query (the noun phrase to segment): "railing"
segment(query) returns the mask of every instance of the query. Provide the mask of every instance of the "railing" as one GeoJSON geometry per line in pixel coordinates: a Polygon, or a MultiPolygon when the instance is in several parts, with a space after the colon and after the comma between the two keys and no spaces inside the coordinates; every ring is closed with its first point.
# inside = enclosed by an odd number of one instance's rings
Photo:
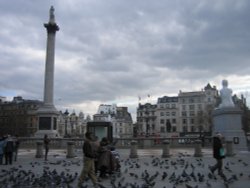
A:
{"type": "MultiPolygon", "coordinates": [[[[197,137],[177,137],[173,138],[168,137],[164,137],[158,138],[160,137],[151,138],[146,137],[142,138],[115,138],[113,144],[118,148],[130,148],[131,144],[131,141],[135,140],[138,144],[138,148],[140,149],[145,148],[161,148],[164,140],[168,140],[170,144],[170,147],[175,148],[181,148],[193,147],[195,142],[195,140],[199,140],[201,138],[197,137]]],[[[55,149],[66,149],[68,141],[73,141],[75,144],[75,148],[82,148],[83,142],[84,144],[84,139],[78,138],[51,138],[50,147],[50,148],[55,149]]],[[[21,148],[36,148],[36,143],[39,141],[44,141],[42,140],[44,139],[40,138],[20,137],[22,138],[19,138],[21,144],[20,145],[21,148]]],[[[211,147],[211,137],[206,137],[202,143],[203,146],[207,147],[211,147]]]]}

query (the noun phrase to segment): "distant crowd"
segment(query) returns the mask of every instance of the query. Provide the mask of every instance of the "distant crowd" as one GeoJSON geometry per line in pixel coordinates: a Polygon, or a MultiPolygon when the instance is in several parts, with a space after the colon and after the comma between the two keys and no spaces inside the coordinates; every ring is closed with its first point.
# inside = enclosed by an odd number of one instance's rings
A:
{"type": "Polygon", "coordinates": [[[9,135],[5,135],[1,137],[0,138],[0,165],[12,165],[13,161],[17,161],[18,151],[20,143],[17,135],[13,136],[9,135]]]}

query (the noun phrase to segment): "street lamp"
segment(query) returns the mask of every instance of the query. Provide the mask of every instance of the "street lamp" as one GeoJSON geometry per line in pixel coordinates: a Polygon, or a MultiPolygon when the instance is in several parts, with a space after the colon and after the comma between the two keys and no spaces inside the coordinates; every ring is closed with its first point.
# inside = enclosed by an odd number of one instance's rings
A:
{"type": "Polygon", "coordinates": [[[68,121],[67,123],[68,117],[68,115],[69,113],[67,109],[66,110],[64,113],[65,121],[65,133],[64,137],[67,137],[68,136],[67,129],[67,125],[68,121]]]}

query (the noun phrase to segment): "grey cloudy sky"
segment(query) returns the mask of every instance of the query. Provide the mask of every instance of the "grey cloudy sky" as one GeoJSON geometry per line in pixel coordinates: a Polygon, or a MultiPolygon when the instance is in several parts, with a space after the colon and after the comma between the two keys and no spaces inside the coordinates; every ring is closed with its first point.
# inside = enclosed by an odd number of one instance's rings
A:
{"type": "Polygon", "coordinates": [[[235,94],[243,93],[248,97],[250,78],[250,1],[246,0],[111,0],[45,0],[41,1],[27,0],[0,0],[0,90],[0,96],[5,96],[11,100],[13,96],[21,95],[26,99],[43,99],[46,38],[47,34],[42,24],[48,22],[50,5],[54,5],[56,21],[60,28],[56,38],[55,73],[55,91],[54,100],[56,107],[64,111],[66,109],[80,111],[91,114],[96,113],[99,104],[110,104],[115,103],[120,106],[128,106],[131,113],[135,113],[139,95],[146,102],[155,102],[158,97],[166,96],[176,96],[180,90],[185,91],[201,90],[208,82],[220,89],[222,79],[227,79],[235,94]],[[146,98],[149,93],[152,98],[146,98]]]}

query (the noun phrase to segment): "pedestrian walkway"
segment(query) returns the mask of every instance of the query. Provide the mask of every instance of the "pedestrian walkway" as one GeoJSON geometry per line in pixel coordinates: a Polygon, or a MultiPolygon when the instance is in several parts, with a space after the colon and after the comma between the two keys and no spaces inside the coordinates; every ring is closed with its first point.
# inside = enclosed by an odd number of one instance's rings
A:
{"type": "MultiPolygon", "coordinates": [[[[197,158],[193,157],[194,149],[170,149],[171,158],[161,158],[162,151],[159,149],[144,149],[138,150],[138,158],[133,159],[129,159],[130,149],[117,149],[121,156],[121,173],[116,173],[111,177],[102,180],[100,183],[103,187],[112,188],[119,187],[136,188],[144,188],[148,187],[161,188],[189,188],[193,187],[202,188],[212,187],[221,188],[227,187],[234,188],[242,188],[249,187],[250,181],[250,152],[240,152],[233,157],[227,157],[224,161],[224,172],[227,178],[226,181],[215,173],[214,175],[208,170],[209,165],[216,164],[212,156],[212,151],[209,149],[203,149],[203,157],[197,158]]],[[[35,150],[27,150],[21,149],[19,155],[18,161],[12,165],[4,165],[0,166],[0,188],[16,187],[24,188],[45,187],[51,188],[58,187],[70,187],[75,188],[77,184],[77,179],[82,167],[82,150],[76,150],[76,158],[67,159],[65,150],[53,150],[49,151],[48,162],[41,158],[35,158],[35,150]]],[[[83,184],[86,187],[91,188],[92,184],[90,180],[83,184]]]]}

